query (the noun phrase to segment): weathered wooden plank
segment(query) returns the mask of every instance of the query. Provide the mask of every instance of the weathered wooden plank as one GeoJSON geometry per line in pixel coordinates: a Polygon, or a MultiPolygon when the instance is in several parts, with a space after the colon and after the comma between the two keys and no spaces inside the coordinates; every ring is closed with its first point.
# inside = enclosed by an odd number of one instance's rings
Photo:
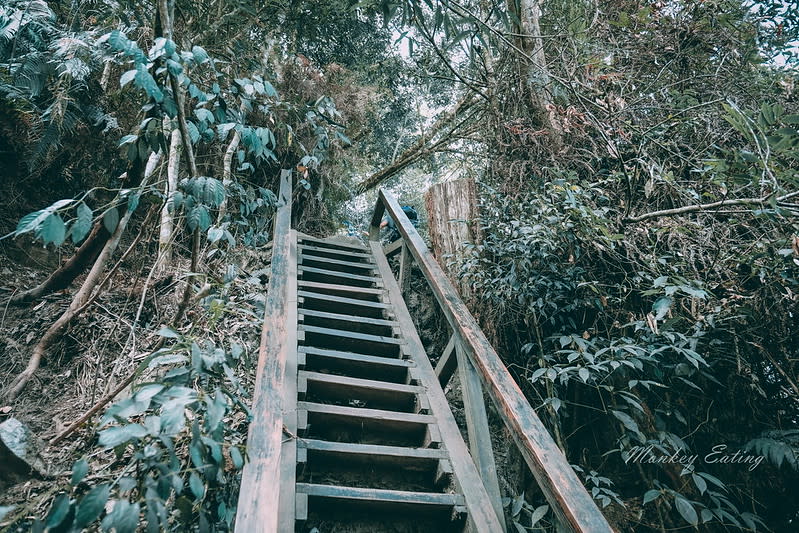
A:
{"type": "Polygon", "coordinates": [[[348,487],[302,483],[297,483],[297,492],[313,497],[321,497],[352,501],[371,502],[384,502],[402,504],[411,504],[421,507],[452,507],[463,504],[463,497],[459,494],[400,491],[381,489],[348,487]]]}
{"type": "Polygon", "coordinates": [[[503,509],[489,427],[481,383],[476,371],[460,347],[456,345],[455,349],[457,356],[460,382],[465,414],[469,444],[471,455],[479,471],[494,509],[502,525],[506,528],[503,509]]]}
{"type": "Polygon", "coordinates": [[[338,400],[348,401],[357,400],[365,403],[364,405],[371,408],[388,409],[395,411],[412,411],[415,406],[417,396],[425,392],[421,387],[396,383],[344,376],[307,371],[300,371],[299,378],[304,385],[306,392],[323,401],[338,400]]]}
{"type": "Polygon", "coordinates": [[[409,374],[408,370],[414,364],[408,360],[359,354],[351,352],[337,351],[305,346],[301,346],[299,350],[301,355],[306,356],[303,365],[315,369],[330,369],[341,372],[353,377],[371,378],[398,383],[405,383],[409,374]]]}
{"type": "Polygon", "coordinates": [[[265,313],[256,372],[256,380],[252,410],[253,418],[249,428],[247,447],[249,461],[244,467],[238,504],[235,530],[240,533],[276,533],[279,529],[279,509],[281,457],[284,418],[282,410],[284,377],[288,352],[292,349],[289,340],[289,328],[294,328],[295,324],[288,324],[289,292],[290,288],[288,275],[291,250],[291,170],[282,170],[279,197],[279,206],[275,219],[270,283],[265,306],[265,313]]]}
{"type": "Polygon", "coordinates": [[[329,291],[343,292],[349,294],[367,295],[379,297],[384,291],[384,289],[364,287],[356,287],[347,285],[299,280],[298,282],[299,286],[309,289],[317,289],[329,291]]]}
{"type": "Polygon", "coordinates": [[[389,257],[394,254],[401,250],[403,243],[402,239],[399,239],[383,247],[383,251],[385,256],[389,257]]]}
{"type": "MultiPolygon", "coordinates": [[[[285,376],[283,383],[283,396],[282,401],[283,423],[289,435],[296,435],[298,430],[297,409],[298,385],[297,328],[290,325],[298,323],[297,284],[297,233],[292,229],[289,252],[289,259],[286,272],[287,280],[287,298],[286,321],[288,325],[286,340],[285,376]]],[[[292,531],[295,525],[296,507],[295,487],[296,481],[297,441],[293,437],[282,440],[280,482],[279,519],[279,531],[292,531]]]]}
{"type": "Polygon", "coordinates": [[[400,462],[405,459],[422,459],[434,461],[448,458],[448,453],[442,449],[418,448],[378,445],[354,443],[332,442],[313,439],[303,439],[299,445],[310,450],[322,451],[344,455],[361,455],[373,457],[377,460],[381,458],[393,458],[400,462]]]}
{"type": "Polygon", "coordinates": [[[298,270],[299,274],[308,273],[313,273],[335,278],[339,278],[347,280],[352,280],[369,282],[374,283],[378,278],[371,276],[358,275],[340,271],[319,268],[306,266],[301,266],[298,270]]]}
{"type": "Polygon", "coordinates": [[[402,252],[400,258],[400,268],[398,278],[398,284],[400,287],[403,294],[407,293],[410,281],[410,276],[409,274],[411,266],[411,260],[407,245],[405,245],[403,240],[402,252]]]}
{"type": "Polygon", "coordinates": [[[298,232],[299,238],[302,243],[310,242],[316,245],[321,245],[321,247],[332,247],[359,252],[363,252],[368,249],[365,245],[352,242],[348,242],[338,239],[322,239],[310,236],[304,233],[298,232]]]}
{"type": "Polygon", "coordinates": [[[300,322],[304,316],[315,317],[346,322],[367,324],[371,325],[393,327],[397,325],[396,321],[383,319],[378,319],[353,315],[302,309],[300,316],[300,322]]]}
{"type": "Polygon", "coordinates": [[[367,253],[346,250],[337,250],[333,249],[301,244],[297,247],[303,254],[312,255],[318,254],[325,257],[334,256],[345,258],[360,259],[371,260],[371,255],[367,253]]]}
{"type": "Polygon", "coordinates": [[[457,366],[457,358],[455,354],[455,346],[456,340],[455,335],[451,335],[450,339],[436,365],[435,372],[442,388],[446,388],[446,387],[455,371],[457,366]]]}
{"type": "Polygon", "coordinates": [[[347,406],[342,406],[309,402],[298,402],[297,408],[308,412],[329,414],[360,419],[366,419],[405,422],[419,424],[435,424],[436,420],[435,416],[375,409],[360,408],[347,406]]]}
{"type": "Polygon", "coordinates": [[[381,309],[389,309],[391,305],[380,302],[374,302],[351,298],[335,296],[303,290],[298,292],[298,296],[310,299],[323,300],[340,304],[381,309]]]}
{"type": "Polygon", "coordinates": [[[315,333],[323,335],[340,337],[350,339],[366,342],[399,346],[406,343],[401,339],[392,337],[375,335],[354,332],[346,330],[313,326],[303,325],[298,330],[310,333],[315,333]]]}
{"type": "Polygon", "coordinates": [[[356,262],[334,259],[304,254],[300,256],[299,263],[300,264],[304,265],[308,263],[320,263],[324,265],[339,266],[359,270],[373,271],[377,269],[372,263],[356,262]]]}
{"type": "Polygon", "coordinates": [[[391,336],[397,333],[396,325],[391,321],[377,318],[362,317],[355,315],[308,310],[308,312],[303,312],[299,317],[299,322],[306,325],[338,329],[344,329],[349,331],[367,334],[386,336],[391,336]]]}
{"type": "MultiPolygon", "coordinates": [[[[590,533],[609,533],[613,530],[530,405],[473,317],[407,217],[391,195],[381,189],[370,232],[370,238],[380,228],[375,226],[375,218],[388,208],[419,267],[427,279],[441,308],[463,347],[465,353],[475,366],[487,391],[511,433],[547,500],[563,524],[575,531],[590,533]]],[[[375,250],[376,243],[372,243],[373,254],[378,260],[375,250]]]]}
{"type": "Polygon", "coordinates": [[[441,439],[449,453],[458,487],[463,494],[469,511],[469,519],[475,531],[496,533],[502,531],[502,527],[491,505],[490,499],[463,440],[443,391],[437,384],[437,377],[423,346],[402,296],[400,288],[392,274],[387,260],[378,242],[371,242],[372,252],[381,273],[398,321],[408,346],[408,351],[417,366],[416,370],[422,386],[426,388],[431,411],[438,423],[441,439]]]}

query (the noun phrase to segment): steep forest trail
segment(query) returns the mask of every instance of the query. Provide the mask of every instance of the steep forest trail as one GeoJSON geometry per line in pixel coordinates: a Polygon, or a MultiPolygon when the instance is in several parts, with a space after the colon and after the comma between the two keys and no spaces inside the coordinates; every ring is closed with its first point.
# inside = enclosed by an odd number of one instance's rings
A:
{"type": "Polygon", "coordinates": [[[249,460],[243,471],[236,523],[239,532],[330,530],[360,532],[462,531],[499,532],[505,528],[482,385],[485,385],[557,517],[566,530],[600,532],[612,530],[533,411],[394,199],[382,193],[373,218],[369,247],[350,239],[317,239],[291,230],[290,180],[284,176],[275,223],[272,265],[247,449],[249,460]],[[434,369],[402,296],[412,255],[418,262],[452,327],[451,342],[434,369]],[[462,384],[469,444],[463,439],[443,390],[457,366],[462,384]],[[384,247],[377,238],[383,212],[387,208],[404,238],[384,247]],[[395,279],[387,256],[400,252],[399,279],[395,279]]]}

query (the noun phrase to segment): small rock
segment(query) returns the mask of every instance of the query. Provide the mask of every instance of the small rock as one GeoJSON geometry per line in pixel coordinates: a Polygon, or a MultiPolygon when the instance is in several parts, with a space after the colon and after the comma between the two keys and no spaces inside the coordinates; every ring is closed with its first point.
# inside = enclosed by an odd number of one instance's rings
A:
{"type": "Polygon", "coordinates": [[[47,476],[46,466],[40,455],[40,450],[44,447],[44,443],[26,426],[16,418],[10,418],[0,424],[0,490],[11,484],[19,483],[32,475],[41,476],[47,476]]]}

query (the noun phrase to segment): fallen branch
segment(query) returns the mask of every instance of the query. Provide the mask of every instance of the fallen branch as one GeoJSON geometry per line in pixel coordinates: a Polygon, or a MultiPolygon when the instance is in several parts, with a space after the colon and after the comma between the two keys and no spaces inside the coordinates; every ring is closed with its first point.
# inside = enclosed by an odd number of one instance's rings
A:
{"type": "Polygon", "coordinates": [[[146,367],[151,359],[158,351],[163,344],[163,336],[157,344],[155,348],[134,370],[131,374],[118,384],[116,388],[110,392],[98,401],[87,411],[60,433],[48,442],[49,447],[57,444],[67,437],[80,427],[105,406],[109,403],[127,387],[132,384],[135,379],[146,367]]]}
{"type": "MultiPolygon", "coordinates": [[[[8,401],[15,399],[24,388],[38,368],[47,351],[54,343],[63,330],[86,308],[86,304],[90,299],[95,288],[97,287],[106,264],[116,249],[134,211],[128,209],[118,223],[113,233],[97,257],[89,273],[80,288],[75,294],[68,308],[48,329],[34,348],[26,367],[15,379],[2,395],[8,401]]],[[[145,176],[142,181],[141,186],[145,186],[149,176],[145,176]]],[[[157,157],[157,154],[153,153],[151,159],[157,157]]]]}
{"type": "Polygon", "coordinates": [[[443,113],[440,119],[433,125],[428,134],[424,135],[415,143],[403,152],[397,160],[366,178],[355,186],[355,195],[359,195],[373,188],[433,151],[431,145],[436,147],[441,146],[448,137],[452,135],[453,129],[433,143],[434,137],[440,132],[446,129],[476,102],[475,93],[469,93],[457,103],[451,111],[443,113]]]}
{"type": "MultiPolygon", "coordinates": [[[[742,205],[761,205],[769,202],[773,195],[772,194],[758,198],[750,198],[726,199],[715,202],[680,207],[656,211],[633,217],[627,217],[622,221],[626,223],[634,223],[655,218],[682,214],[705,211],[726,207],[742,205]]],[[[784,202],[792,197],[799,196],[799,190],[776,198],[777,203],[784,202]]]]}

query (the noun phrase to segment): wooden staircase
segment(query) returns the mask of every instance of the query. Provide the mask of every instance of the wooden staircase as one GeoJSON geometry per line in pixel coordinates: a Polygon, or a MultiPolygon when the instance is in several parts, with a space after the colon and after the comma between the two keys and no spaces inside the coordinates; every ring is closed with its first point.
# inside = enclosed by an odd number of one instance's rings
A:
{"type": "Polygon", "coordinates": [[[400,533],[461,531],[503,533],[505,524],[484,400],[484,386],[553,510],[561,531],[608,533],[613,531],[565,459],[396,202],[381,191],[368,246],[347,238],[318,239],[290,229],[291,172],[284,170],[275,221],[270,286],[267,296],[248,443],[248,461],[243,472],[235,525],[236,532],[400,533]],[[452,329],[451,340],[434,370],[402,297],[411,258],[416,260],[452,329]],[[469,442],[467,447],[443,390],[456,368],[460,376],[469,442]],[[384,248],[377,237],[385,208],[397,224],[404,239],[384,248]],[[396,280],[386,255],[401,252],[399,275],[396,280]]]}
{"type": "Polygon", "coordinates": [[[400,531],[462,531],[468,515],[467,499],[488,512],[477,518],[487,530],[501,531],[500,520],[491,512],[492,506],[481,483],[473,487],[454,474],[453,461],[472,478],[479,479],[440,386],[404,305],[392,305],[390,293],[397,288],[385,257],[375,258],[370,248],[338,239],[321,240],[299,235],[297,249],[297,429],[295,530],[400,531]],[[439,391],[431,403],[431,390],[439,391]]]}

